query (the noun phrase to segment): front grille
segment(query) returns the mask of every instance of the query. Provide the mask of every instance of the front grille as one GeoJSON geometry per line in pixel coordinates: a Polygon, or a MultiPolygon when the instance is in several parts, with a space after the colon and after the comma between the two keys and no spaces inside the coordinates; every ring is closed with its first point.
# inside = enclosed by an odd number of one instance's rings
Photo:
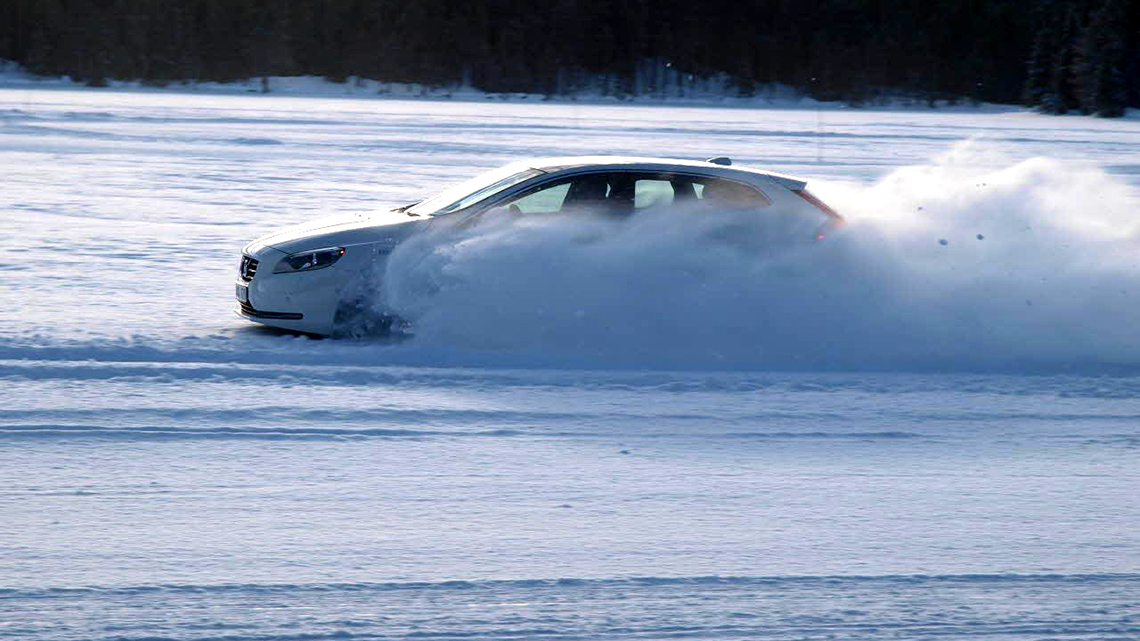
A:
{"type": "Polygon", "coordinates": [[[239,269],[239,274],[242,280],[248,282],[252,280],[255,276],[258,268],[259,261],[243,254],[239,269]]]}

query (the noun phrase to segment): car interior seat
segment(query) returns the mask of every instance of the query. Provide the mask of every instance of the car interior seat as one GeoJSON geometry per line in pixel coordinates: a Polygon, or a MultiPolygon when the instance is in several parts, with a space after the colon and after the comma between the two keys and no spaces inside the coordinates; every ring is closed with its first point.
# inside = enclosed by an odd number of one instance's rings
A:
{"type": "Polygon", "coordinates": [[[693,182],[689,180],[674,179],[670,182],[674,192],[673,203],[680,204],[686,204],[691,203],[697,199],[696,191],[693,182]]]}
{"type": "Polygon", "coordinates": [[[563,201],[563,208],[574,208],[597,207],[605,205],[609,186],[607,177],[602,175],[587,175],[573,181],[563,201]]]}
{"type": "Polygon", "coordinates": [[[613,215],[627,215],[633,213],[635,202],[635,180],[633,177],[621,176],[617,176],[612,181],[611,189],[608,197],[606,211],[613,215]]]}

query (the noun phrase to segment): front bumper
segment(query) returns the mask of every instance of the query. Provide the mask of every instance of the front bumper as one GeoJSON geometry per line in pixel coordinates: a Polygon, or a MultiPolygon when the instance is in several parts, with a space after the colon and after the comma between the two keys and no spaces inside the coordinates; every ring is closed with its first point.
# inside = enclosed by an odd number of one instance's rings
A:
{"type": "Polygon", "coordinates": [[[303,314],[298,312],[277,312],[257,310],[248,303],[239,299],[237,313],[242,316],[256,321],[269,320],[303,320],[303,314]]]}
{"type": "Polygon", "coordinates": [[[237,294],[237,314],[253,322],[294,331],[325,335],[332,334],[334,313],[351,269],[351,261],[342,261],[317,271],[273,274],[274,267],[286,254],[279,250],[264,246],[248,247],[244,255],[258,260],[258,271],[249,281],[239,276],[235,283],[237,294]],[[247,295],[243,301],[240,294],[243,286],[247,295]]]}
{"type": "Polygon", "coordinates": [[[380,242],[338,244],[325,239],[313,239],[313,246],[341,246],[346,251],[334,264],[315,270],[274,274],[274,267],[288,254],[283,250],[255,241],[243,249],[243,256],[257,260],[253,274],[247,268],[245,279],[239,275],[235,285],[247,288],[245,299],[240,301],[235,312],[250,321],[294,331],[322,335],[344,332],[350,336],[360,326],[369,326],[369,319],[377,313],[372,306],[379,298],[382,275],[386,267],[387,259],[398,239],[387,237],[380,242]]]}

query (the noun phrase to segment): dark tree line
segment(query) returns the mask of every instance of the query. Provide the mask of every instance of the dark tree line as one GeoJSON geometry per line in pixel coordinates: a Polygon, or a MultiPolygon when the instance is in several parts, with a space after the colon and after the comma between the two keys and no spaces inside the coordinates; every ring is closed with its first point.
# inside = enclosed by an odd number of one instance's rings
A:
{"type": "Polygon", "coordinates": [[[1140,3],[1136,0],[1045,0],[1038,8],[1035,23],[1035,35],[1027,66],[1027,76],[1024,95],[1026,102],[1052,113],[1064,113],[1076,110],[1108,116],[1121,115],[1126,106],[1140,106],[1140,3]]]}
{"type": "Polygon", "coordinates": [[[270,75],[313,74],[340,80],[350,76],[435,85],[467,84],[491,92],[521,91],[564,95],[587,87],[621,95],[659,92],[697,78],[728,77],[732,91],[749,96],[759,86],[780,82],[818,98],[861,103],[887,96],[1013,102],[1023,99],[1053,113],[1075,110],[1112,116],[1140,103],[1140,0],[702,0],[529,0],[0,0],[0,58],[15,60],[38,74],[66,75],[98,86],[110,78],[137,79],[157,84],[178,80],[229,80],[270,75]]]}

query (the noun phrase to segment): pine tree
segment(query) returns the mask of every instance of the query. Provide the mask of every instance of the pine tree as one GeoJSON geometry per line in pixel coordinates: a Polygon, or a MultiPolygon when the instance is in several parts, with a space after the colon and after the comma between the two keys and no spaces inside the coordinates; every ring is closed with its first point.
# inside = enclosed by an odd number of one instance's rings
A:
{"type": "Polygon", "coordinates": [[[1124,0],[1107,0],[1093,12],[1077,46],[1074,65],[1075,83],[1078,89],[1077,95],[1081,110],[1085,113],[1107,116],[1118,116],[1123,114],[1128,101],[1128,83],[1125,75],[1127,27],[1124,0]]]}
{"type": "Polygon", "coordinates": [[[1077,43],[1081,29],[1080,25],[1081,17],[1075,2],[1058,2],[1058,9],[1054,19],[1058,21],[1058,34],[1051,52],[1050,70],[1045,93],[1041,96],[1040,107],[1048,113],[1063,114],[1079,106],[1074,85],[1074,63],[1077,43]]]}
{"type": "Polygon", "coordinates": [[[1060,40],[1057,16],[1057,1],[1048,0],[1037,7],[1035,19],[1037,30],[1032,49],[1026,63],[1026,82],[1023,92],[1023,100],[1030,106],[1042,105],[1046,101],[1052,75],[1053,53],[1060,40]]]}

